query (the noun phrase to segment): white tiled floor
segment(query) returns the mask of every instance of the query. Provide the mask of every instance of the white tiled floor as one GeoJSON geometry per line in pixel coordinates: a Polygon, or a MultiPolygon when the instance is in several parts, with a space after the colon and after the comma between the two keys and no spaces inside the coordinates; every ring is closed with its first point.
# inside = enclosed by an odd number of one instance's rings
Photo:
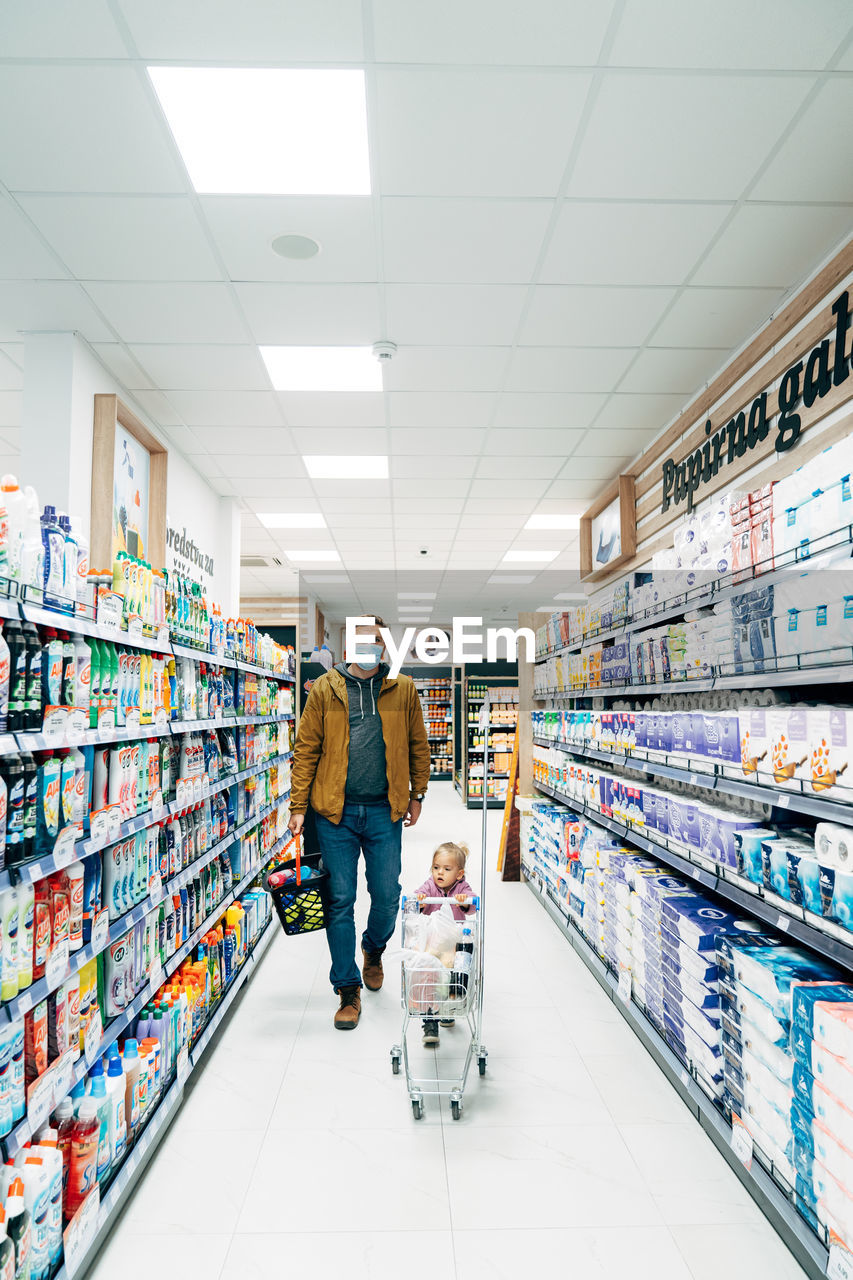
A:
{"type": "MultiPolygon", "coordinates": [[[[720,1276],[749,1274],[752,1280],[803,1280],[803,1273],[575,953],[523,885],[503,884],[492,874],[488,898],[484,1040],[490,1053],[487,1077],[472,1076],[459,1123],[433,1098],[421,1123],[413,1121],[403,1079],[390,1072],[388,1051],[399,1035],[398,983],[395,972],[379,994],[365,993],[362,1023],[353,1034],[335,1032],[325,937],[277,938],[195,1080],[183,1107],[91,1274],[94,1280],[149,1280],[269,1280],[290,1274],[357,1280],[495,1279],[573,1274],[592,1280],[717,1280],[720,1276]]],[[[450,784],[433,784],[420,826],[404,836],[404,882],[409,888],[424,879],[435,843],[464,837],[473,848],[471,882],[479,881],[480,813],[465,811],[450,784]]],[[[464,1041],[460,1027],[442,1033],[441,1057],[464,1041]]],[[[493,865],[501,814],[491,811],[489,864],[493,865]]],[[[419,1051],[424,1070],[435,1070],[432,1055],[419,1051]]]]}

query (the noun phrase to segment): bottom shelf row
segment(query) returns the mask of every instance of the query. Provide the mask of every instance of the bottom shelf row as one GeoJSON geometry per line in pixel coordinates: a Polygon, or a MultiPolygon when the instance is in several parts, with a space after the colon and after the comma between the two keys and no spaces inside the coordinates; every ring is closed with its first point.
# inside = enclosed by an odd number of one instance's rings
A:
{"type": "Polygon", "coordinates": [[[543,800],[532,805],[529,843],[521,859],[526,875],[540,884],[549,906],[555,906],[576,949],[606,973],[626,1008],[641,1011],[644,1041],[659,1060],[663,1051],[680,1065],[679,1080],[690,1085],[691,1100],[724,1135],[726,1144],[750,1171],[746,1185],[772,1206],[777,1226],[812,1275],[825,1274],[829,1249],[853,1264],[853,990],[844,973],[805,949],[789,945],[784,933],[769,931],[709,893],[701,891],[571,808],[543,800]]]}
{"type": "Polygon", "coordinates": [[[102,1001],[97,1000],[76,1045],[70,1046],[30,1089],[27,1114],[5,1140],[7,1162],[0,1171],[0,1202],[6,1206],[6,1230],[11,1240],[29,1231],[29,1270],[22,1270],[23,1258],[16,1258],[16,1273],[37,1280],[76,1274],[155,1142],[192,1069],[251,968],[251,963],[272,937],[270,897],[256,882],[262,869],[274,862],[286,840],[286,836],[230,891],[164,967],[156,956],[148,964],[149,981],[136,999],[103,1030],[102,1001]]]}

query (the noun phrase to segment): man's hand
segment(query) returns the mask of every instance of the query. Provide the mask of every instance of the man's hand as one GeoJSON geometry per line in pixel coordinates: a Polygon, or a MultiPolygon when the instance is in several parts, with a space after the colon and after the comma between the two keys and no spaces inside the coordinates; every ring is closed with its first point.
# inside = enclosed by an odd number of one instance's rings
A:
{"type": "Polygon", "coordinates": [[[422,803],[414,799],[410,799],[409,805],[404,820],[404,827],[411,827],[416,824],[420,816],[422,807],[422,803]]]}
{"type": "Polygon", "coordinates": [[[300,835],[304,827],[305,815],[302,813],[292,813],[288,823],[288,828],[292,835],[296,836],[300,835]]]}

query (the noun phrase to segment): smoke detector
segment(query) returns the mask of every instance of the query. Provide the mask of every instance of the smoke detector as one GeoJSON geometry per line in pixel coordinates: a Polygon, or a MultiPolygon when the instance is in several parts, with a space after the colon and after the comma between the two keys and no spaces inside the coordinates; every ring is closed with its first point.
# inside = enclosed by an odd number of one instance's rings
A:
{"type": "Polygon", "coordinates": [[[393,359],[397,351],[397,345],[391,341],[379,341],[373,344],[372,350],[375,357],[380,363],[389,362],[393,359]]]}

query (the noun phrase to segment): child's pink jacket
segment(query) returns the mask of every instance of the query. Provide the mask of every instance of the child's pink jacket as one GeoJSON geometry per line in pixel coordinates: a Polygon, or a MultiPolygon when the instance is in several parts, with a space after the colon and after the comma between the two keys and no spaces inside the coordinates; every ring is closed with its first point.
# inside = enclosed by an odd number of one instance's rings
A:
{"type": "MultiPolygon", "coordinates": [[[[428,898],[439,897],[447,897],[451,902],[455,919],[464,920],[469,912],[473,909],[473,903],[462,907],[454,901],[455,897],[460,894],[470,898],[474,896],[474,891],[468,882],[464,878],[456,883],[449,891],[441,890],[432,877],[427,880],[416,891],[416,895],[422,895],[428,898]]],[[[429,914],[440,909],[439,905],[426,905],[421,908],[422,914],[429,914]]]]}

